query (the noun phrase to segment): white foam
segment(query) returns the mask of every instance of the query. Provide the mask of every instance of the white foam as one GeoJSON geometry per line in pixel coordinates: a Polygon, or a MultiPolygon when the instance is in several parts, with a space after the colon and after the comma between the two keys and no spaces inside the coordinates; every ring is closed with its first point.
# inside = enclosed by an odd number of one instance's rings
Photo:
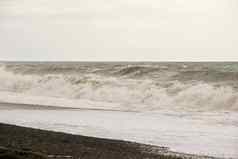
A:
{"type": "Polygon", "coordinates": [[[81,103],[84,101],[89,101],[91,107],[96,107],[98,102],[103,105],[112,105],[109,107],[121,107],[122,110],[134,110],[147,111],[165,109],[178,109],[191,111],[192,110],[198,111],[223,110],[229,110],[238,111],[238,92],[229,86],[220,86],[218,87],[211,84],[199,82],[189,83],[182,83],[177,81],[161,82],[148,79],[144,80],[128,79],[116,77],[101,76],[93,74],[78,75],[74,74],[65,75],[61,74],[57,75],[28,75],[16,74],[0,69],[0,92],[2,92],[2,96],[0,100],[3,100],[7,102],[17,101],[19,103],[26,103],[48,105],[48,104],[57,103],[56,105],[70,105],[69,103],[83,106],[88,104],[81,103]],[[15,97],[12,96],[15,92],[15,97]]]}
{"type": "Polygon", "coordinates": [[[50,130],[59,131],[83,135],[107,138],[127,140],[150,144],[169,147],[174,151],[222,157],[229,157],[238,158],[238,125],[238,113],[186,113],[170,112],[150,113],[152,112],[143,113],[111,111],[98,111],[46,110],[0,110],[0,122],[50,130]]]}

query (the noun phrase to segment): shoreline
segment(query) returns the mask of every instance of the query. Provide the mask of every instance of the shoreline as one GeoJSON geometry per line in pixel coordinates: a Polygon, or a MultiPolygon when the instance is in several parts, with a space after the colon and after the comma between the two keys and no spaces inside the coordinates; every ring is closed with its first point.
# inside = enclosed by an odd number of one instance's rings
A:
{"type": "Polygon", "coordinates": [[[87,111],[97,111],[114,112],[139,112],[141,111],[124,110],[115,109],[99,108],[94,108],[76,107],[58,106],[50,105],[32,104],[19,103],[13,102],[8,102],[0,101],[0,109],[9,110],[11,110],[19,108],[25,110],[70,110],[87,111]]]}
{"type": "Polygon", "coordinates": [[[143,144],[133,142],[118,140],[107,139],[77,135],[68,134],[59,132],[49,131],[18,126],[0,123],[0,159],[5,154],[13,154],[17,156],[16,159],[21,159],[18,154],[25,154],[24,159],[37,159],[58,158],[58,159],[65,158],[74,159],[78,158],[83,159],[147,159],[190,159],[218,159],[214,157],[204,156],[173,152],[168,149],[170,148],[143,144]]]}

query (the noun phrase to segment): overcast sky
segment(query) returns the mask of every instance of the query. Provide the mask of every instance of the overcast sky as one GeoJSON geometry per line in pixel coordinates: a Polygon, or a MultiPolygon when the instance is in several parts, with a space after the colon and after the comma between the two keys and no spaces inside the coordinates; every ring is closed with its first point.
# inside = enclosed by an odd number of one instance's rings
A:
{"type": "Polygon", "coordinates": [[[90,60],[111,60],[115,61],[122,60],[134,60],[138,61],[143,60],[149,61],[186,60],[198,61],[203,60],[238,60],[238,0],[0,0],[0,60],[90,60]]]}

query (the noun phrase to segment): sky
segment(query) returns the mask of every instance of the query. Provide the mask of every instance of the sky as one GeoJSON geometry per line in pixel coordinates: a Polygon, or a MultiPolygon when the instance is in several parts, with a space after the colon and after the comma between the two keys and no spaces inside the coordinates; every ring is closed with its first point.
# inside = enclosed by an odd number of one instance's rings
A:
{"type": "Polygon", "coordinates": [[[0,60],[39,61],[146,61],[238,61],[238,0],[0,0],[0,60]]]}

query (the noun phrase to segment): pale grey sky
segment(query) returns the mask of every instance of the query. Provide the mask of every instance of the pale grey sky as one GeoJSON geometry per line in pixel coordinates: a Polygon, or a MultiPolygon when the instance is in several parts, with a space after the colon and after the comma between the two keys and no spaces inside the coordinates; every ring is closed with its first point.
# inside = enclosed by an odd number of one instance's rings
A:
{"type": "Polygon", "coordinates": [[[138,60],[160,61],[167,60],[191,60],[195,61],[204,60],[238,60],[238,0],[0,0],[0,60],[107,60],[138,60]]]}

